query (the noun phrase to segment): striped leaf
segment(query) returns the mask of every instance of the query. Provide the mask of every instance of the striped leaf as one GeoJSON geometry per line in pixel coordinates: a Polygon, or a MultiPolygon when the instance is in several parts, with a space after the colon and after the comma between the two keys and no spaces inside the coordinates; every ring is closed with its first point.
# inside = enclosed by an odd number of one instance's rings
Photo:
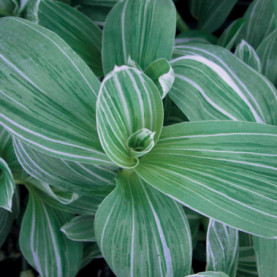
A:
{"type": "Polygon", "coordinates": [[[227,27],[229,28],[226,28],[218,40],[217,45],[218,43],[218,45],[230,50],[232,49],[235,43],[244,24],[245,20],[244,18],[241,18],[236,20],[227,27]]]}
{"type": "Polygon", "coordinates": [[[248,65],[254,69],[259,72],[261,72],[261,64],[260,59],[256,52],[254,48],[244,40],[242,40],[240,44],[238,44],[235,51],[235,55],[241,60],[248,65]]]}
{"type": "Polygon", "coordinates": [[[208,1],[198,0],[189,0],[189,6],[191,14],[198,20],[198,28],[206,31],[211,33],[219,28],[223,23],[233,8],[237,1],[238,0],[224,0],[226,1],[218,0],[212,0],[208,1]]]}
{"type": "Polygon", "coordinates": [[[17,157],[24,169],[33,177],[43,182],[50,184],[56,188],[71,191],[84,196],[91,195],[106,196],[114,188],[115,180],[114,182],[115,177],[114,168],[111,168],[103,166],[68,161],[52,157],[36,150],[19,140],[14,140],[14,144],[17,157]]]}
{"type": "Polygon", "coordinates": [[[244,16],[246,21],[244,26],[241,32],[238,40],[240,41],[242,39],[246,40],[250,45],[256,49],[263,39],[272,32],[275,27],[275,22],[274,9],[273,2],[276,0],[256,0],[251,3],[244,16]]]}
{"type": "Polygon", "coordinates": [[[66,238],[60,230],[61,227],[73,217],[68,214],[60,212],[51,207],[41,199],[37,190],[29,186],[28,188],[30,194],[28,204],[24,216],[20,232],[20,248],[25,258],[37,271],[42,277],[47,276],[51,277],[54,276],[60,277],[64,276],[66,277],[75,276],[80,268],[82,256],[82,243],[72,241],[66,238]]]}
{"type": "Polygon", "coordinates": [[[189,226],[184,212],[181,206],[174,201],[153,189],[136,176],[132,171],[124,171],[118,176],[116,189],[104,200],[96,214],[95,223],[95,231],[97,242],[104,257],[115,274],[122,277],[139,276],[166,276],[170,277],[181,276],[190,273],[191,255],[192,250],[189,226]]]}
{"type": "Polygon", "coordinates": [[[94,73],[98,76],[103,76],[101,57],[102,32],[90,19],[74,8],[60,2],[55,2],[47,0],[34,0],[28,5],[27,18],[35,23],[45,27],[59,35],[89,66],[94,73]]]}
{"type": "Polygon", "coordinates": [[[254,236],[253,237],[253,241],[256,258],[259,277],[274,277],[276,276],[277,268],[277,239],[267,239],[254,236]]]}
{"type": "Polygon", "coordinates": [[[105,22],[103,37],[103,69],[105,74],[113,70],[114,66],[128,64],[129,59],[134,61],[144,70],[154,61],[160,58],[170,59],[172,54],[176,27],[176,13],[174,5],[171,0],[125,0],[117,3],[109,14],[105,22]]]}
{"type": "Polygon", "coordinates": [[[204,121],[202,122],[181,123],[164,128],[159,141],[153,150],[147,155],[141,158],[139,166],[135,169],[139,176],[154,187],[170,197],[193,209],[209,217],[238,229],[255,234],[268,237],[277,237],[276,172],[277,172],[277,127],[255,123],[228,121],[204,121]]]}
{"type": "Polygon", "coordinates": [[[199,43],[212,44],[216,44],[218,40],[217,37],[214,36],[204,31],[198,30],[188,30],[178,35],[175,40],[175,45],[181,46],[182,45],[187,46],[185,45],[199,43]]]}
{"type": "Polygon", "coordinates": [[[22,19],[5,17],[0,20],[0,61],[0,123],[13,135],[43,152],[60,158],[91,163],[111,163],[102,150],[98,140],[95,121],[95,114],[97,94],[100,87],[100,83],[88,67],[70,47],[53,32],[22,19]]]}
{"type": "Polygon", "coordinates": [[[227,274],[231,277],[235,277],[238,265],[238,259],[239,241],[238,230],[232,228],[211,219],[208,228],[206,246],[207,244],[207,260],[206,271],[221,271],[227,274]]]}
{"type": "Polygon", "coordinates": [[[171,88],[173,84],[175,77],[174,71],[169,63],[166,59],[158,59],[150,64],[145,71],[145,74],[150,77],[158,88],[160,92],[162,99],[165,97],[171,88]]]}
{"type": "Polygon", "coordinates": [[[196,274],[190,275],[185,276],[188,277],[195,277],[193,276],[200,277],[229,277],[228,275],[223,272],[216,272],[212,271],[209,271],[205,272],[201,272],[196,274]]]}
{"type": "Polygon", "coordinates": [[[70,240],[77,241],[89,241],[94,242],[96,241],[95,237],[94,228],[94,216],[84,215],[82,216],[77,216],[73,218],[73,219],[62,226],[61,230],[70,240]]]}
{"type": "Polygon", "coordinates": [[[163,122],[163,107],[159,91],[153,82],[147,76],[137,69],[125,66],[121,66],[114,69],[103,81],[99,94],[97,104],[97,128],[102,146],[108,156],[113,162],[122,167],[132,168],[138,165],[138,157],[148,153],[152,148],[159,138],[163,122]]]}
{"type": "Polygon", "coordinates": [[[274,31],[263,40],[257,49],[257,53],[261,60],[262,72],[277,88],[277,65],[276,67],[277,61],[277,29],[274,30],[274,31]]]}
{"type": "Polygon", "coordinates": [[[265,78],[260,74],[235,57],[232,53],[225,49],[217,46],[197,44],[184,47],[176,47],[175,54],[175,58],[171,64],[175,73],[175,82],[169,94],[172,99],[176,104],[187,116],[191,121],[208,120],[230,120],[255,121],[259,123],[277,124],[277,92],[273,85],[265,78]]]}

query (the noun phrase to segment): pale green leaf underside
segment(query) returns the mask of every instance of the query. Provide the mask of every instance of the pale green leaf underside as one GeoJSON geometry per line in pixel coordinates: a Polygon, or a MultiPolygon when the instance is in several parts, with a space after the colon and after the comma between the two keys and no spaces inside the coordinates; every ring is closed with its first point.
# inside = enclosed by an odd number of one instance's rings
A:
{"type": "Polygon", "coordinates": [[[257,270],[258,268],[259,277],[272,277],[276,276],[277,268],[277,239],[267,239],[254,236],[253,237],[253,242],[257,263],[257,270]]]}
{"type": "Polygon", "coordinates": [[[133,172],[123,172],[118,177],[116,189],[104,200],[96,214],[95,223],[95,231],[98,244],[105,259],[115,274],[122,277],[161,276],[175,277],[176,276],[183,276],[190,272],[191,260],[191,253],[192,249],[189,226],[184,212],[182,208],[179,204],[155,190],[145,183],[133,172]]]}
{"type": "Polygon", "coordinates": [[[0,123],[4,125],[9,132],[41,151],[57,157],[90,163],[111,163],[102,150],[98,140],[95,121],[95,105],[100,83],[84,62],[67,44],[51,31],[19,18],[1,18],[0,23],[0,58],[1,62],[0,71],[0,123]]]}
{"type": "Polygon", "coordinates": [[[277,29],[276,29],[266,37],[261,43],[257,49],[257,53],[261,60],[262,73],[277,87],[277,65],[276,67],[277,61],[277,29]]]}
{"type": "Polygon", "coordinates": [[[255,121],[260,123],[277,124],[277,92],[273,85],[264,77],[238,59],[229,51],[221,47],[209,45],[199,45],[180,46],[175,48],[175,58],[171,62],[175,75],[175,82],[169,94],[172,99],[177,105],[191,121],[208,120],[230,120],[255,121]]]}
{"type": "Polygon", "coordinates": [[[45,27],[59,35],[75,52],[89,65],[91,69],[98,77],[103,75],[101,59],[102,32],[90,19],[83,14],[72,7],[63,3],[46,0],[32,0],[33,3],[28,6],[27,14],[27,18],[35,23],[45,27]]]}
{"type": "Polygon", "coordinates": [[[206,272],[201,272],[196,274],[190,275],[185,276],[187,277],[229,277],[228,275],[223,272],[208,271],[206,272]]]}
{"type": "Polygon", "coordinates": [[[220,27],[227,17],[238,0],[212,0],[208,1],[198,0],[189,0],[189,6],[191,14],[198,20],[198,28],[206,31],[211,33],[220,27]]]}
{"type": "Polygon", "coordinates": [[[261,72],[261,64],[260,59],[256,52],[254,48],[244,40],[242,40],[237,46],[235,51],[235,55],[241,60],[248,65],[254,69],[259,72],[261,72]]]}
{"type": "Polygon", "coordinates": [[[206,243],[207,249],[207,260],[206,271],[219,271],[224,272],[231,277],[235,277],[238,265],[238,259],[239,241],[238,230],[232,228],[226,225],[216,221],[212,219],[210,219],[207,235],[207,239],[206,243]]]}
{"type": "Polygon", "coordinates": [[[80,243],[72,241],[66,238],[60,230],[61,227],[73,217],[65,213],[60,212],[49,206],[39,197],[39,193],[33,188],[29,187],[30,197],[24,216],[20,232],[20,248],[25,258],[38,272],[42,277],[47,276],[68,277],[75,276],[80,267],[82,256],[82,246],[80,243]]]}
{"type": "Polygon", "coordinates": [[[136,133],[140,130],[146,129],[152,133],[152,147],[159,137],[162,128],[163,120],[163,107],[159,91],[153,82],[142,72],[134,68],[122,66],[114,69],[103,81],[98,98],[97,105],[97,129],[102,146],[106,153],[113,162],[122,167],[129,168],[135,167],[138,163],[137,155],[132,155],[133,150],[141,152],[147,151],[150,144],[144,145],[144,140],[140,140],[132,139],[133,142],[138,142],[131,145],[128,143],[134,134],[140,135],[142,133],[136,133]]]}
{"type": "Polygon", "coordinates": [[[238,41],[242,39],[246,40],[250,45],[256,49],[263,39],[273,31],[275,27],[275,21],[273,2],[276,0],[254,0],[248,8],[244,16],[245,20],[245,24],[240,34],[238,41]]]}
{"type": "Polygon", "coordinates": [[[77,216],[73,218],[73,219],[62,226],[61,230],[70,240],[77,241],[89,241],[94,242],[96,241],[95,237],[94,228],[94,216],[84,215],[82,216],[77,216]]]}
{"type": "Polygon", "coordinates": [[[165,97],[171,88],[173,84],[175,77],[174,71],[169,63],[166,59],[158,59],[150,64],[145,70],[145,74],[150,77],[158,88],[160,92],[162,100],[165,97]]]}
{"type": "Polygon", "coordinates": [[[276,194],[277,162],[277,127],[253,123],[226,121],[204,121],[202,122],[181,123],[164,128],[159,141],[153,150],[141,159],[136,171],[144,180],[162,192],[189,207],[211,218],[247,232],[268,237],[277,237],[277,198],[276,194]]]}
{"type": "Polygon", "coordinates": [[[115,65],[122,65],[127,64],[130,58],[134,61],[144,70],[155,60],[161,58],[170,59],[172,54],[173,47],[176,28],[176,13],[174,5],[171,0],[125,0],[117,3],[109,14],[105,22],[103,42],[103,67],[105,75],[113,69],[115,65]]]}
{"type": "Polygon", "coordinates": [[[19,140],[14,140],[14,145],[17,157],[23,167],[30,175],[39,180],[52,185],[57,188],[74,192],[85,196],[90,195],[101,196],[105,196],[114,188],[115,182],[115,176],[114,167],[109,168],[108,166],[95,165],[63,160],[45,154],[36,150],[19,140]]]}

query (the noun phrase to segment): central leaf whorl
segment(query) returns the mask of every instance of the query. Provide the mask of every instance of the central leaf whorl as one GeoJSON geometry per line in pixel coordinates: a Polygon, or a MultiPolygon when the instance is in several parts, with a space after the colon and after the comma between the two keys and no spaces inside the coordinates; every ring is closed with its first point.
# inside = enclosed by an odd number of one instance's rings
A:
{"type": "Polygon", "coordinates": [[[137,166],[139,161],[138,158],[149,152],[154,146],[160,135],[163,123],[163,106],[160,94],[158,89],[151,79],[138,69],[126,66],[117,67],[109,74],[105,78],[102,83],[98,97],[96,110],[98,135],[102,146],[109,158],[116,164],[123,168],[133,168],[137,166]]]}

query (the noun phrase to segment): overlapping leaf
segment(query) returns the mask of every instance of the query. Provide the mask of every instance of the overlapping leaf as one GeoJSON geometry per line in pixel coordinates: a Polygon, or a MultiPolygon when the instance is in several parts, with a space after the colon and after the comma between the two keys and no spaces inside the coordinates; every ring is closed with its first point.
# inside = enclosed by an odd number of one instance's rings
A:
{"type": "Polygon", "coordinates": [[[121,66],[114,69],[103,81],[98,98],[97,105],[97,128],[102,146],[106,153],[113,162],[122,167],[132,168],[138,165],[138,157],[145,154],[150,151],[158,139],[160,134],[163,122],[163,108],[160,94],[158,89],[152,81],[147,76],[137,69],[125,66],[121,66]]]}
{"type": "Polygon", "coordinates": [[[239,229],[262,236],[277,237],[276,183],[277,173],[276,157],[277,153],[277,127],[253,123],[214,121],[205,121],[178,124],[164,128],[160,140],[154,149],[140,160],[140,164],[135,170],[144,180],[160,191],[199,212],[207,216],[239,229]]]}
{"type": "Polygon", "coordinates": [[[198,30],[188,30],[178,35],[175,40],[175,45],[181,46],[182,45],[187,46],[185,45],[199,43],[212,44],[216,44],[218,40],[217,37],[214,36],[204,31],[198,30]]]}
{"type": "Polygon", "coordinates": [[[16,1],[10,0],[0,0],[0,17],[2,16],[6,16],[13,15],[13,13],[15,9],[17,4],[16,1]]]}
{"type": "Polygon", "coordinates": [[[97,135],[95,121],[95,105],[100,83],[88,67],[68,45],[55,34],[48,30],[22,19],[14,18],[1,18],[0,23],[0,57],[1,61],[0,72],[0,122],[15,136],[43,152],[57,157],[71,160],[84,161],[88,163],[111,163],[102,151],[97,135]]]}
{"type": "Polygon", "coordinates": [[[219,271],[224,272],[231,277],[235,277],[238,265],[239,243],[238,231],[230,227],[215,221],[211,219],[209,225],[207,236],[207,243],[206,241],[207,249],[207,260],[206,271],[219,271]]]}
{"type": "Polygon", "coordinates": [[[277,93],[273,85],[265,78],[260,74],[242,62],[226,49],[217,46],[197,44],[199,45],[180,46],[175,48],[175,58],[171,63],[175,73],[175,82],[169,94],[172,99],[188,118],[193,121],[204,120],[224,120],[229,119],[233,120],[254,121],[261,123],[277,124],[277,93]]]}
{"type": "Polygon", "coordinates": [[[191,255],[191,243],[189,226],[184,212],[181,206],[174,201],[155,190],[138,178],[134,172],[124,171],[118,177],[116,189],[104,200],[96,214],[95,223],[95,228],[96,238],[102,253],[113,271],[118,276],[139,276],[166,276],[170,277],[179,276],[183,276],[190,272],[191,255]]]}
{"type": "Polygon", "coordinates": [[[71,48],[86,62],[97,76],[102,76],[103,74],[101,60],[101,48],[102,32],[93,22],[80,12],[66,4],[47,0],[34,0],[28,5],[27,18],[32,21],[51,30],[57,34],[68,43],[71,48]]]}
{"type": "Polygon", "coordinates": [[[208,271],[206,272],[202,272],[195,274],[186,276],[189,277],[228,277],[228,275],[223,272],[216,272],[212,271],[208,271]]]}
{"type": "Polygon", "coordinates": [[[103,38],[103,67],[105,75],[113,69],[115,65],[120,66],[128,63],[130,59],[137,63],[144,71],[154,60],[161,58],[170,59],[172,54],[173,47],[176,28],[176,13],[174,5],[171,0],[127,0],[125,1],[119,1],[114,7],[108,16],[105,23],[103,38]]]}

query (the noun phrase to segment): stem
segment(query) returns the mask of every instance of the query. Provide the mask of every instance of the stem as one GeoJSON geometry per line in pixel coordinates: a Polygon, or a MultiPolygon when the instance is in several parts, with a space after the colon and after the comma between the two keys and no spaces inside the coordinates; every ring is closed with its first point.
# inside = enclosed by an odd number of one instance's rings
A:
{"type": "Polygon", "coordinates": [[[186,31],[190,30],[190,29],[186,23],[184,21],[179,13],[180,12],[177,12],[177,16],[176,18],[177,24],[177,28],[181,33],[186,31]]]}

